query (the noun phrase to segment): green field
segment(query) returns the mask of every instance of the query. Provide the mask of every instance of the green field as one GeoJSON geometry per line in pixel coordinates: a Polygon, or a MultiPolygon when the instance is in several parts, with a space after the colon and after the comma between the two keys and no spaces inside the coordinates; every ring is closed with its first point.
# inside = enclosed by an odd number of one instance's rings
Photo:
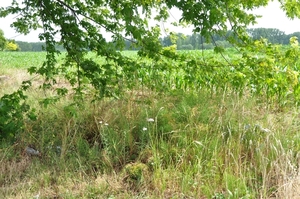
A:
{"type": "MultiPolygon", "coordinates": [[[[27,73],[26,69],[42,66],[46,53],[0,52],[0,77],[0,96],[17,90],[23,80],[33,79],[33,84],[25,93],[29,96],[26,100],[36,111],[37,116],[36,120],[25,119],[25,125],[20,129],[12,125],[9,132],[1,132],[15,135],[13,143],[2,141],[0,151],[0,194],[6,198],[32,198],[38,194],[40,198],[209,198],[221,199],[230,198],[297,198],[300,193],[300,184],[298,172],[300,141],[299,131],[300,127],[298,102],[300,98],[298,77],[299,67],[296,48],[277,49],[266,46],[259,49],[270,52],[263,55],[257,50],[253,49],[248,52],[238,52],[233,49],[227,49],[223,55],[207,51],[185,51],[175,52],[177,60],[170,60],[162,57],[153,63],[150,59],[137,57],[136,52],[124,52],[129,57],[135,59],[138,65],[116,65],[112,68],[105,68],[106,59],[97,57],[92,53],[86,55],[100,64],[102,68],[98,74],[106,84],[106,97],[98,98],[102,91],[92,88],[90,84],[98,85],[90,79],[82,79],[82,86],[87,94],[82,104],[74,106],[72,100],[77,84],[72,84],[75,68],[63,66],[64,54],[60,55],[57,65],[58,71],[56,84],[46,90],[38,87],[47,81],[41,76],[27,73]],[[69,91],[53,104],[44,99],[57,99],[57,90],[68,87],[69,91]],[[29,157],[24,151],[27,145],[40,151],[40,156],[29,157]]],[[[0,124],[4,123],[5,118],[0,116],[0,124]]],[[[16,124],[13,118],[9,122],[16,124]]]]}

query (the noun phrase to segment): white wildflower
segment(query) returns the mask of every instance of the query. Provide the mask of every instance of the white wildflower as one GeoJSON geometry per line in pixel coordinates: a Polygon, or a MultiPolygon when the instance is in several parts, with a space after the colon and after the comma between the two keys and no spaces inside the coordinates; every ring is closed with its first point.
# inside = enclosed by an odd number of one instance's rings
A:
{"type": "Polygon", "coordinates": [[[256,124],[255,127],[262,133],[271,133],[271,130],[266,128],[261,127],[260,125],[256,124]]]}
{"type": "Polygon", "coordinates": [[[99,121],[99,124],[103,125],[102,124],[105,126],[108,126],[108,123],[102,121],[99,121]]]}
{"type": "Polygon", "coordinates": [[[152,118],[148,118],[147,121],[149,122],[153,122],[156,121],[152,118]]]}
{"type": "Polygon", "coordinates": [[[144,131],[147,131],[147,128],[145,127],[144,126],[142,130],[144,131]]]}
{"type": "Polygon", "coordinates": [[[266,133],[271,133],[271,130],[266,128],[262,128],[261,131],[261,132],[266,133]]]}
{"type": "Polygon", "coordinates": [[[37,195],[33,196],[33,198],[38,199],[39,199],[40,195],[40,190],[39,193],[37,195]]]}

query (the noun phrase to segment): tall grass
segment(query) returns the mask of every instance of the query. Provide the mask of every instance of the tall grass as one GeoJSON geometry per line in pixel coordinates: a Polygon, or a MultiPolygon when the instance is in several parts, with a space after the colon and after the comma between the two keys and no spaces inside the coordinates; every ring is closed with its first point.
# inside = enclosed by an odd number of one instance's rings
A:
{"type": "MultiPolygon", "coordinates": [[[[38,89],[30,90],[32,103],[37,108],[39,116],[36,121],[28,121],[22,133],[18,135],[16,143],[12,145],[2,142],[0,150],[0,195],[6,198],[31,198],[38,194],[42,198],[219,198],[297,198],[299,187],[298,164],[299,160],[300,138],[298,134],[300,125],[297,107],[287,107],[282,110],[260,98],[246,94],[241,96],[229,90],[213,94],[205,89],[201,89],[196,92],[175,90],[171,92],[159,93],[145,89],[128,91],[120,100],[107,98],[101,101],[91,103],[88,98],[83,104],[71,108],[68,98],[46,108],[39,107],[35,100],[42,94],[38,89]],[[30,146],[42,152],[41,157],[28,157],[24,152],[25,146],[30,146]]],[[[15,79],[11,78],[6,82],[8,86],[15,79]]]]}

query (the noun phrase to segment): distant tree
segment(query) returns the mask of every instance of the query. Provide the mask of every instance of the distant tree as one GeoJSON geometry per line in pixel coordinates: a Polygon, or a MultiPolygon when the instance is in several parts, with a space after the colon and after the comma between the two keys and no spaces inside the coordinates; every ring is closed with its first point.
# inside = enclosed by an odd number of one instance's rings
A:
{"type": "Polygon", "coordinates": [[[56,46],[55,44],[55,48],[59,51],[65,51],[66,49],[61,45],[57,44],[56,46]]]}
{"type": "Polygon", "coordinates": [[[292,37],[298,37],[296,38],[300,39],[300,32],[296,32],[286,35],[285,40],[285,44],[289,44],[291,36],[292,37]]]}
{"type": "Polygon", "coordinates": [[[17,43],[13,40],[9,40],[6,44],[5,49],[9,51],[19,51],[20,49],[20,48],[17,43]]]}
{"type": "Polygon", "coordinates": [[[6,44],[6,40],[4,36],[4,32],[0,29],[0,51],[3,51],[5,48],[6,44]]]}
{"type": "MultiPolygon", "coordinates": [[[[285,38],[286,36],[284,32],[279,30],[280,29],[270,28],[251,28],[253,29],[248,29],[247,31],[252,38],[252,39],[257,40],[264,38],[268,39],[268,41],[272,43],[283,44],[285,43],[285,38]]],[[[289,42],[285,44],[287,44],[290,42],[288,41],[289,42]]]]}
{"type": "Polygon", "coordinates": [[[200,36],[198,33],[198,36],[195,32],[193,35],[192,33],[190,40],[191,44],[193,47],[193,49],[198,49],[199,47],[199,41],[198,41],[200,36]]]}
{"type": "Polygon", "coordinates": [[[215,46],[211,43],[203,43],[200,48],[207,49],[213,49],[215,46]]]}
{"type": "Polygon", "coordinates": [[[178,49],[181,49],[181,46],[184,45],[186,44],[184,43],[188,43],[184,40],[186,40],[187,36],[182,33],[178,33],[177,35],[177,39],[176,44],[178,49]]]}
{"type": "Polygon", "coordinates": [[[163,38],[162,41],[161,40],[163,46],[170,46],[174,44],[172,43],[171,40],[170,36],[167,36],[163,38]]]}
{"type": "MultiPolygon", "coordinates": [[[[45,46],[45,43],[43,42],[28,42],[20,41],[16,41],[16,43],[19,47],[21,51],[44,51],[43,46],[45,46]]],[[[56,50],[61,51],[65,51],[65,50],[62,45],[56,44],[58,45],[55,45],[56,50]]]]}
{"type": "Polygon", "coordinates": [[[193,48],[194,50],[193,45],[189,44],[187,45],[182,45],[180,48],[180,50],[193,50],[193,48]]]}
{"type": "Polygon", "coordinates": [[[16,41],[16,45],[17,43],[19,47],[20,47],[21,51],[32,51],[32,46],[30,42],[16,41]]]}
{"type": "Polygon", "coordinates": [[[133,42],[130,40],[125,40],[124,43],[125,44],[123,48],[125,49],[123,50],[137,50],[140,49],[136,47],[134,42],[133,42]]]}
{"type": "Polygon", "coordinates": [[[43,46],[45,46],[45,43],[43,42],[33,42],[31,43],[32,47],[32,51],[43,51],[44,50],[43,46]]]}

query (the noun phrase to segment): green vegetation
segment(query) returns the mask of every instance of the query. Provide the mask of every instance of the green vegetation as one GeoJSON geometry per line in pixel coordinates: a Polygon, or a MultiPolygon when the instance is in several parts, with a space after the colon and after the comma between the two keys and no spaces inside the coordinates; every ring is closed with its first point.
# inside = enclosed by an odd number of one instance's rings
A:
{"type": "Polygon", "coordinates": [[[5,36],[4,38],[4,33],[0,28],[0,51],[6,50],[9,51],[19,51],[20,49],[17,43],[13,40],[6,40],[5,36]]]}
{"type": "MultiPolygon", "coordinates": [[[[43,42],[28,42],[20,41],[16,41],[16,42],[20,48],[20,51],[29,52],[33,52],[31,51],[36,52],[45,51],[45,43],[43,42]]],[[[65,50],[62,45],[58,45],[57,44],[56,49],[61,51],[65,51],[65,50]]]]}
{"type": "MultiPolygon", "coordinates": [[[[215,47],[214,43],[219,46],[226,48],[231,48],[232,44],[226,40],[227,37],[233,34],[232,31],[228,31],[225,36],[215,34],[214,33],[210,39],[206,39],[199,34],[185,35],[181,33],[176,34],[177,38],[176,42],[172,42],[170,36],[166,36],[160,39],[161,44],[166,47],[166,46],[170,46],[176,43],[177,49],[182,50],[212,49],[215,47]]],[[[272,28],[254,28],[252,29],[247,29],[247,32],[253,40],[259,40],[263,38],[267,39],[270,43],[275,44],[289,45],[289,39],[295,36],[300,38],[300,32],[295,32],[290,34],[286,34],[278,29],[272,28]]],[[[30,42],[16,41],[21,51],[27,52],[28,51],[44,51],[46,50],[42,47],[46,44],[43,42],[30,42]]],[[[140,48],[134,47],[134,42],[129,40],[124,40],[124,50],[137,50],[140,48]]],[[[56,49],[61,51],[65,51],[62,45],[57,45],[56,49]]]]}
{"type": "MultiPolygon", "coordinates": [[[[42,28],[39,38],[44,44],[45,54],[5,52],[1,56],[0,140],[0,173],[1,195],[7,198],[219,198],[290,198],[297,197],[299,157],[298,115],[300,94],[299,79],[299,48],[297,36],[289,38],[289,45],[283,46],[272,43],[264,38],[254,39],[254,31],[251,37],[245,28],[256,21],[256,17],[248,11],[268,4],[268,0],[247,1],[241,0],[200,1],[154,0],[119,1],[78,0],[30,1],[14,1],[6,8],[0,7],[0,17],[15,16],[12,26],[20,33],[27,34],[31,31],[42,28]],[[177,44],[182,39],[176,34],[165,30],[171,45],[164,45],[160,37],[162,32],[159,26],[150,24],[164,22],[170,19],[170,11],[173,7],[181,12],[181,18],[171,24],[176,26],[193,25],[194,43],[177,44]],[[212,50],[202,51],[191,51],[199,41],[205,39],[205,44],[214,46],[212,50]],[[135,52],[122,52],[127,46],[130,41],[130,48],[139,50],[135,52]],[[227,41],[216,41],[215,36],[225,37],[227,41]],[[111,42],[104,38],[108,32],[111,36],[111,42]],[[229,43],[234,48],[226,48],[229,43]],[[57,50],[58,46],[66,51],[57,50]]],[[[282,1],[281,7],[290,18],[300,18],[299,5],[293,1],[282,1]]]]}
{"type": "Polygon", "coordinates": [[[5,47],[6,43],[6,40],[4,36],[4,32],[0,29],[0,51],[3,51],[5,47]]]}
{"type": "MultiPolygon", "coordinates": [[[[196,33],[189,35],[185,35],[181,33],[176,34],[177,38],[176,42],[172,42],[171,36],[168,35],[161,39],[162,44],[165,46],[169,46],[176,43],[178,50],[209,49],[214,49],[215,45],[225,48],[231,48],[232,44],[228,41],[228,37],[234,36],[234,32],[232,30],[228,30],[225,35],[212,34],[210,38],[206,38],[196,33]]],[[[296,37],[300,38],[300,32],[295,32],[290,34],[286,34],[278,29],[272,28],[254,28],[250,29],[245,30],[252,40],[259,40],[263,38],[268,40],[270,43],[275,44],[289,45],[290,41],[288,40],[292,37],[296,37]]]]}
{"type": "MultiPolygon", "coordinates": [[[[133,87],[129,90],[125,89],[121,98],[104,98],[103,100],[90,102],[93,98],[87,96],[82,104],[73,107],[72,92],[54,104],[49,104],[45,107],[38,104],[43,101],[45,94],[48,99],[57,95],[54,88],[47,90],[37,87],[44,78],[27,76],[25,69],[32,67],[33,60],[38,65],[43,63],[44,53],[19,53],[1,52],[4,58],[0,59],[1,75],[8,76],[1,84],[3,94],[7,93],[6,89],[12,92],[24,80],[33,78],[33,87],[25,92],[30,97],[25,100],[36,110],[37,119],[33,120],[26,120],[24,126],[19,130],[13,145],[3,142],[1,148],[1,170],[0,183],[2,187],[0,194],[7,198],[30,198],[39,193],[41,198],[57,197],[68,198],[213,198],[268,198],[273,196],[293,198],[299,185],[297,172],[300,143],[298,114],[299,110],[294,104],[291,97],[283,98],[287,101],[283,107],[280,101],[266,97],[268,89],[256,94],[253,90],[249,89],[248,83],[238,79],[226,84],[221,75],[225,72],[224,76],[235,77],[238,71],[232,70],[226,72],[226,64],[221,56],[210,51],[177,51],[182,55],[203,57],[219,64],[216,69],[200,73],[208,81],[205,85],[200,82],[188,80],[182,63],[172,63],[172,73],[163,74],[159,69],[147,68],[138,68],[131,80],[124,78],[123,82],[133,87]],[[42,152],[40,157],[29,157],[23,152],[28,145],[42,152]],[[17,63],[32,58],[21,65],[4,65],[9,59],[17,63]],[[238,80],[244,83],[237,88],[233,82],[238,80]]],[[[245,59],[239,53],[232,49],[228,49],[227,60],[245,59]]],[[[136,52],[123,52],[127,57],[138,58],[136,52]]],[[[57,86],[69,86],[65,80],[61,79],[57,86]]],[[[97,58],[92,52],[89,57],[105,63],[104,59],[97,58]]],[[[251,82],[251,76],[245,73],[247,81],[251,82]]],[[[146,60],[140,60],[145,64],[150,62],[146,60]]]]}
{"type": "Polygon", "coordinates": [[[10,41],[7,41],[5,49],[8,51],[19,51],[20,49],[17,43],[13,40],[8,40],[10,41]]]}
{"type": "Polygon", "coordinates": [[[37,53],[31,52],[17,52],[19,53],[14,52],[10,52],[4,51],[5,52],[1,52],[0,63],[1,68],[0,70],[19,69],[25,69],[36,66],[41,66],[45,60],[46,52],[41,52],[37,53]]]}

